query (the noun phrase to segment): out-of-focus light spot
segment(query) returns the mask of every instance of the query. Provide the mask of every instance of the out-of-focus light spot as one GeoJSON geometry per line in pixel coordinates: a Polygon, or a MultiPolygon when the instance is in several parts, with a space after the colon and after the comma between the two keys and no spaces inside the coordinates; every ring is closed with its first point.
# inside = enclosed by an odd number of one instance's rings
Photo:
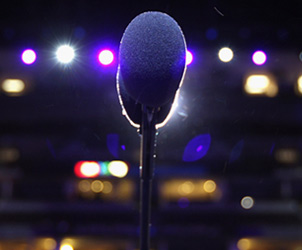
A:
{"type": "Polygon", "coordinates": [[[4,147],[6,148],[0,148],[0,163],[9,163],[14,162],[18,160],[20,156],[20,153],[18,149],[14,148],[4,147]]]}
{"type": "Polygon", "coordinates": [[[193,55],[188,49],[186,52],[186,64],[187,66],[191,64],[193,61],[193,55]]]}
{"type": "Polygon", "coordinates": [[[125,162],[121,161],[111,161],[108,166],[109,171],[111,174],[112,175],[116,177],[122,178],[126,176],[128,172],[128,166],[125,162]]]}
{"type": "Polygon", "coordinates": [[[252,60],[254,63],[254,64],[258,65],[262,65],[266,62],[267,58],[266,54],[262,51],[258,51],[254,52],[252,56],[252,60]]]}
{"type": "Polygon", "coordinates": [[[209,149],[211,142],[211,136],[208,134],[205,134],[197,136],[190,141],[187,145],[184,151],[183,157],[183,161],[187,162],[191,162],[196,161],[200,159],[206,155],[209,149]]]}
{"type": "Polygon", "coordinates": [[[302,74],[298,79],[297,81],[296,90],[299,95],[302,95],[302,74]]]}
{"type": "Polygon", "coordinates": [[[244,197],[243,197],[241,201],[241,206],[245,209],[251,209],[254,205],[254,199],[252,197],[248,196],[244,197]]]}
{"type": "Polygon", "coordinates": [[[43,249],[46,250],[55,250],[55,249],[57,245],[57,243],[54,239],[50,238],[46,238],[45,240],[44,238],[43,245],[43,249]]]}
{"type": "Polygon", "coordinates": [[[90,181],[86,180],[83,180],[78,183],[78,188],[81,192],[85,193],[91,191],[91,186],[90,181]]]}
{"type": "Polygon", "coordinates": [[[112,51],[105,49],[107,50],[102,50],[98,55],[98,59],[101,64],[106,66],[111,64],[114,60],[114,55],[112,51]]]}
{"type": "Polygon", "coordinates": [[[215,192],[216,188],[216,183],[212,180],[208,180],[204,183],[203,187],[204,191],[208,193],[212,193],[215,192]]]}
{"type": "Polygon", "coordinates": [[[121,145],[122,150],[125,151],[126,149],[125,145],[121,145]]]}
{"type": "Polygon", "coordinates": [[[234,55],[232,50],[229,48],[225,47],[225,48],[220,49],[219,54],[218,52],[219,59],[223,62],[230,62],[233,58],[234,55]]]}
{"type": "Polygon", "coordinates": [[[63,45],[59,47],[56,52],[56,56],[59,62],[64,63],[62,64],[67,64],[71,62],[74,59],[75,55],[74,49],[68,45],[63,45]]]}
{"type": "Polygon", "coordinates": [[[214,28],[209,28],[208,30],[207,28],[206,34],[206,38],[211,41],[216,39],[218,37],[218,33],[216,29],[214,28]]]}
{"type": "Polygon", "coordinates": [[[69,244],[63,244],[62,246],[61,244],[60,250],[74,250],[73,246],[69,244]]]}
{"type": "Polygon", "coordinates": [[[289,148],[286,148],[282,149],[278,149],[275,154],[275,157],[278,162],[286,164],[293,164],[298,162],[299,160],[299,154],[297,150],[289,148]]]}
{"type": "Polygon", "coordinates": [[[103,182],[104,187],[102,192],[106,194],[110,194],[112,192],[113,188],[112,184],[110,183],[112,182],[106,181],[103,182]]]}
{"type": "Polygon", "coordinates": [[[99,180],[96,180],[92,182],[91,185],[91,190],[96,193],[98,193],[102,192],[103,188],[104,188],[104,184],[99,180]]]}
{"type": "Polygon", "coordinates": [[[99,173],[103,176],[109,176],[110,174],[108,167],[109,163],[109,161],[104,161],[106,162],[98,162],[98,165],[99,163],[101,169],[101,173],[99,173]]]}
{"type": "Polygon", "coordinates": [[[237,243],[237,246],[239,250],[249,250],[251,246],[251,240],[244,238],[240,239],[237,243]]]}
{"type": "Polygon", "coordinates": [[[97,177],[100,173],[101,169],[99,164],[97,162],[91,161],[81,161],[76,163],[74,168],[74,172],[77,177],[84,178],[92,178],[97,177]]]}
{"type": "Polygon", "coordinates": [[[24,92],[25,88],[25,83],[20,79],[5,79],[2,83],[2,89],[7,95],[14,96],[18,96],[22,94],[24,92]]]}
{"type": "Polygon", "coordinates": [[[28,49],[24,51],[23,52],[21,56],[22,61],[26,64],[33,64],[36,60],[36,55],[35,51],[31,49],[28,49]]]}
{"type": "Polygon", "coordinates": [[[187,181],[185,182],[178,187],[178,190],[179,194],[183,195],[187,195],[192,193],[194,190],[195,186],[191,181],[187,181]]]}
{"type": "Polygon", "coordinates": [[[260,75],[262,74],[256,75],[257,74],[248,76],[245,82],[244,87],[245,92],[250,95],[265,95],[269,97],[273,97],[277,95],[278,91],[278,86],[273,78],[267,75],[260,75]]]}
{"type": "Polygon", "coordinates": [[[188,207],[190,203],[189,199],[185,197],[181,197],[178,201],[178,206],[181,208],[187,208],[188,207]]]}

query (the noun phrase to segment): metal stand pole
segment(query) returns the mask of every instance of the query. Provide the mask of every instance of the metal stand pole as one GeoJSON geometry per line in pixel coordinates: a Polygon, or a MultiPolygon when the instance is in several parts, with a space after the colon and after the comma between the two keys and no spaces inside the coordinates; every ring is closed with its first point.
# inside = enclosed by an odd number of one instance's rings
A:
{"type": "Polygon", "coordinates": [[[140,199],[140,250],[150,250],[150,231],[151,223],[150,225],[151,209],[151,199],[152,183],[154,163],[154,158],[155,140],[156,130],[155,126],[156,122],[156,112],[152,109],[146,108],[148,107],[143,107],[143,112],[141,128],[141,137],[140,160],[140,199]]]}

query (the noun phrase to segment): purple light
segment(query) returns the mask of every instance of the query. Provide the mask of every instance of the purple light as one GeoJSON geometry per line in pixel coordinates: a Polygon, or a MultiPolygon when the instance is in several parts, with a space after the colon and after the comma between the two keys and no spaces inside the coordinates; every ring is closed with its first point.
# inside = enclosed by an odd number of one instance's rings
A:
{"type": "Polygon", "coordinates": [[[187,162],[191,162],[196,161],[200,159],[206,155],[210,147],[211,141],[211,136],[208,134],[202,134],[195,137],[191,140],[189,142],[186,146],[183,155],[183,161],[187,162]]]}
{"type": "Polygon", "coordinates": [[[193,55],[188,49],[186,52],[186,64],[187,66],[191,64],[192,63],[194,58],[193,59],[193,55]]]}
{"type": "Polygon", "coordinates": [[[24,50],[21,56],[21,58],[23,62],[24,63],[29,65],[34,63],[36,60],[36,54],[34,50],[30,49],[25,49],[27,50],[24,50]]]}
{"type": "Polygon", "coordinates": [[[252,55],[252,59],[254,63],[254,64],[259,65],[259,66],[264,64],[266,62],[267,58],[266,54],[262,51],[257,51],[252,55]]]}
{"type": "Polygon", "coordinates": [[[106,66],[111,64],[114,60],[114,55],[112,51],[105,49],[107,50],[103,50],[99,53],[98,58],[98,59],[101,64],[106,66]]]}

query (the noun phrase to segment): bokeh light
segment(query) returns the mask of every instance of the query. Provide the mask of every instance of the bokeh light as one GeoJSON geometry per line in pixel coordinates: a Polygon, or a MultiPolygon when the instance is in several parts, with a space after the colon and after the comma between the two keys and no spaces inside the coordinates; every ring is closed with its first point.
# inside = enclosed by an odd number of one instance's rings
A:
{"type": "Polygon", "coordinates": [[[101,170],[101,168],[98,162],[90,161],[79,161],[81,162],[77,162],[74,167],[74,172],[77,177],[84,178],[92,178],[96,177],[100,174],[101,170]]]}
{"type": "Polygon", "coordinates": [[[186,195],[191,194],[194,190],[195,186],[191,181],[187,181],[185,182],[180,185],[179,184],[178,191],[181,196],[182,195],[186,195]]]}
{"type": "Polygon", "coordinates": [[[297,88],[296,88],[298,93],[301,95],[302,93],[302,76],[300,76],[297,81],[297,88]]]}
{"type": "Polygon", "coordinates": [[[191,53],[188,49],[186,52],[186,64],[187,66],[191,64],[192,63],[194,58],[193,57],[192,51],[191,53]]]}
{"type": "Polygon", "coordinates": [[[44,238],[43,245],[44,249],[47,250],[54,250],[56,248],[57,244],[57,242],[52,238],[46,238],[45,240],[44,238]]]}
{"type": "Polygon", "coordinates": [[[254,205],[254,200],[253,198],[249,196],[246,196],[242,198],[241,202],[241,206],[245,209],[251,209],[254,205]]]}
{"type": "Polygon", "coordinates": [[[104,184],[99,180],[96,180],[92,182],[91,185],[91,190],[96,193],[98,193],[102,192],[103,188],[104,188],[104,184]]]}
{"type": "Polygon", "coordinates": [[[60,250],[74,250],[73,246],[69,244],[63,244],[62,246],[61,244],[60,250]]]}
{"type": "Polygon", "coordinates": [[[269,75],[256,74],[254,75],[249,75],[246,79],[244,87],[245,92],[250,95],[265,95],[269,97],[273,97],[277,95],[278,91],[278,86],[274,79],[274,78],[269,75]]]}
{"type": "Polygon", "coordinates": [[[183,161],[187,162],[191,162],[196,161],[200,159],[206,155],[209,149],[211,142],[211,136],[208,134],[203,134],[195,137],[187,144],[183,154],[183,161]]]}
{"type": "Polygon", "coordinates": [[[216,183],[212,180],[208,180],[203,184],[203,188],[206,193],[213,193],[216,189],[216,183]]]}
{"type": "Polygon", "coordinates": [[[19,79],[5,79],[2,83],[1,87],[4,92],[9,95],[13,96],[17,96],[22,94],[25,89],[25,84],[23,80],[19,79]]]}
{"type": "Polygon", "coordinates": [[[122,178],[126,176],[128,172],[128,166],[125,162],[116,160],[117,161],[111,161],[108,166],[109,171],[113,177],[114,176],[117,177],[122,178]]]}
{"type": "Polygon", "coordinates": [[[21,56],[21,58],[23,62],[24,63],[29,65],[34,63],[35,62],[37,57],[35,51],[31,49],[28,49],[24,50],[21,56]]]}
{"type": "Polygon", "coordinates": [[[113,63],[114,59],[114,55],[113,52],[107,49],[103,50],[98,54],[98,59],[101,64],[107,66],[113,63]]]}
{"type": "Polygon", "coordinates": [[[251,240],[250,240],[246,238],[244,238],[240,239],[237,243],[237,246],[239,250],[246,250],[250,249],[251,245],[251,240]]]}
{"type": "Polygon", "coordinates": [[[230,62],[233,58],[234,55],[232,50],[229,48],[225,47],[221,49],[220,49],[218,54],[219,58],[222,62],[230,62]]]}
{"type": "Polygon", "coordinates": [[[254,64],[259,65],[259,66],[264,64],[266,62],[267,58],[266,54],[262,51],[259,50],[259,51],[254,52],[252,56],[252,62],[253,60],[254,64]]]}
{"type": "Polygon", "coordinates": [[[63,45],[59,47],[56,52],[56,56],[58,61],[64,64],[68,64],[69,63],[74,59],[75,55],[74,49],[68,45],[63,45]]]}
{"type": "Polygon", "coordinates": [[[108,181],[104,181],[103,184],[104,186],[102,192],[106,194],[110,194],[112,192],[113,188],[113,187],[112,183],[108,181]]]}

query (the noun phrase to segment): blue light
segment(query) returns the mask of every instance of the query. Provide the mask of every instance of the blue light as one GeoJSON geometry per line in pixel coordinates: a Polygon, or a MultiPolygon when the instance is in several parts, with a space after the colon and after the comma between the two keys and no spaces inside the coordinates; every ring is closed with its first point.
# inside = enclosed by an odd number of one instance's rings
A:
{"type": "Polygon", "coordinates": [[[200,159],[206,155],[209,149],[211,142],[211,136],[208,134],[203,134],[195,137],[189,142],[185,148],[183,155],[183,161],[187,162],[191,162],[196,161],[200,159]]]}

